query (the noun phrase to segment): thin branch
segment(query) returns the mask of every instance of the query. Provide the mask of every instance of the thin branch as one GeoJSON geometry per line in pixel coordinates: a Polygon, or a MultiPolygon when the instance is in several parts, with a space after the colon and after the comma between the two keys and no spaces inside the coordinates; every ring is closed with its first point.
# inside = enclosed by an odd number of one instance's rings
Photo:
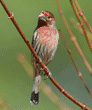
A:
{"type": "Polygon", "coordinates": [[[70,0],[71,5],[76,16],[82,28],[86,39],[89,46],[91,53],[92,51],[92,47],[88,36],[83,23],[80,18],[76,10],[72,0],[70,0]]]}
{"type": "Polygon", "coordinates": [[[70,50],[66,42],[62,33],[60,29],[59,30],[60,34],[62,38],[67,50],[70,56],[75,68],[80,78],[86,89],[90,97],[92,98],[92,97],[91,93],[88,88],[82,77],[82,75],[80,71],[79,71],[77,66],[72,55],[70,50]]]}
{"type": "Polygon", "coordinates": [[[6,12],[15,26],[19,33],[22,37],[24,41],[27,45],[31,51],[34,56],[35,58],[36,56],[36,59],[39,63],[40,61],[41,63],[40,63],[41,67],[43,67],[47,75],[49,76],[48,70],[47,69],[45,65],[41,62],[41,59],[40,59],[32,47],[29,41],[24,34],[18,25],[14,18],[14,16],[12,16],[12,15],[8,9],[3,1],[4,0],[1,0],[1,3],[6,12]]]}
{"type": "Polygon", "coordinates": [[[72,40],[74,44],[82,59],[85,65],[89,71],[92,76],[92,70],[84,55],[78,44],[76,40],[76,37],[75,37],[70,29],[70,28],[67,22],[61,7],[59,1],[60,0],[56,0],[59,12],[62,19],[67,30],[71,38],[71,40],[72,40]]]}
{"type": "Polygon", "coordinates": [[[37,61],[41,62],[40,64],[42,68],[44,68],[45,73],[49,76],[49,78],[52,82],[58,89],[60,92],[61,92],[68,98],[77,105],[82,108],[86,110],[91,110],[91,109],[87,107],[83,104],[79,102],[75,99],[62,88],[54,79],[51,75],[50,76],[46,67],[41,61],[39,57],[38,57],[36,53],[32,47],[29,41],[25,36],[19,27],[14,18],[15,17],[11,17],[12,14],[11,14],[3,1],[4,0],[0,0],[1,3],[3,7],[9,16],[9,18],[10,16],[13,23],[22,37],[29,48],[36,59],[37,61]]]}
{"type": "Polygon", "coordinates": [[[87,26],[91,32],[92,34],[92,29],[87,20],[85,16],[84,17],[84,13],[81,9],[77,1],[78,0],[74,0],[76,6],[79,12],[79,14],[83,19],[87,26]]]}

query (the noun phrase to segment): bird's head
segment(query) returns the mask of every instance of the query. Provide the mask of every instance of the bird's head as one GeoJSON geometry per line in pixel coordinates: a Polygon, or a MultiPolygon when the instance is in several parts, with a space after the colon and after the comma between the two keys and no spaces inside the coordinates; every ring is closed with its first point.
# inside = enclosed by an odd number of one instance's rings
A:
{"type": "Polygon", "coordinates": [[[42,11],[38,17],[38,23],[44,25],[48,25],[46,26],[51,25],[55,25],[55,18],[53,14],[51,12],[47,11],[42,11]]]}
{"type": "Polygon", "coordinates": [[[50,12],[48,11],[42,11],[39,16],[38,16],[40,20],[42,20],[46,22],[47,21],[52,21],[50,20],[55,19],[54,15],[50,12]]]}

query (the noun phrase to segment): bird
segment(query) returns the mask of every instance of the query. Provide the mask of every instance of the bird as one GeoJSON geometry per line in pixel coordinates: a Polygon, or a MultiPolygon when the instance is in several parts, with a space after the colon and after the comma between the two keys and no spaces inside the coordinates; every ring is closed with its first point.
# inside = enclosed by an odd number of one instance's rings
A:
{"type": "MultiPolygon", "coordinates": [[[[52,60],[56,52],[58,44],[59,36],[58,29],[57,31],[56,25],[55,18],[53,14],[51,12],[47,11],[41,11],[38,17],[38,23],[36,28],[33,33],[32,42],[32,46],[38,56],[42,61],[45,66],[47,66],[52,60]]],[[[36,61],[36,59],[32,53],[31,54],[31,61],[33,69],[33,84],[31,96],[30,102],[32,106],[33,104],[37,105],[39,102],[39,92],[41,81],[43,74],[43,67],[42,69],[39,63],[39,62],[36,61]]]]}

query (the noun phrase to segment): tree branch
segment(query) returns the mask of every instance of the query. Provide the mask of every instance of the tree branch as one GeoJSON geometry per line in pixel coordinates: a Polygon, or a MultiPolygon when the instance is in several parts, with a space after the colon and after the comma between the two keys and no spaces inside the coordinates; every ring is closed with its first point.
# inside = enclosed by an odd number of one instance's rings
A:
{"type": "Polygon", "coordinates": [[[82,28],[86,39],[89,46],[91,53],[92,51],[92,47],[88,36],[84,26],[83,23],[80,18],[76,10],[72,0],[70,0],[71,5],[76,16],[82,28]]]}
{"type": "Polygon", "coordinates": [[[89,71],[92,76],[92,69],[87,61],[87,60],[84,55],[82,51],[77,42],[76,38],[73,34],[67,22],[61,7],[59,1],[60,0],[56,0],[59,12],[62,19],[67,30],[70,36],[72,41],[73,41],[74,44],[82,59],[85,65],[89,71]]]}
{"type": "Polygon", "coordinates": [[[92,97],[91,93],[88,88],[82,77],[82,75],[80,71],[79,71],[77,66],[72,55],[70,50],[66,42],[62,33],[60,29],[59,30],[60,34],[62,38],[67,50],[70,56],[75,68],[80,78],[86,89],[90,97],[92,98],[92,97]]]}
{"type": "Polygon", "coordinates": [[[92,34],[92,29],[87,20],[85,16],[84,17],[84,13],[81,9],[77,1],[78,0],[74,0],[76,6],[79,12],[79,14],[83,19],[90,31],[92,34]]]}

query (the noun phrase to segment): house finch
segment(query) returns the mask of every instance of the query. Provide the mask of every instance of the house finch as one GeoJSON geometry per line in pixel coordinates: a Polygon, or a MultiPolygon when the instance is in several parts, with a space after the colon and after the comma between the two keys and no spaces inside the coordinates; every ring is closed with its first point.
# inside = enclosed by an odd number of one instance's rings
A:
{"type": "MultiPolygon", "coordinates": [[[[38,24],[35,30],[34,31],[32,41],[32,46],[39,57],[46,66],[51,62],[55,54],[57,47],[59,36],[56,26],[55,22],[55,18],[53,14],[51,12],[47,11],[42,11],[38,17],[38,24]]],[[[39,61],[38,63],[33,55],[32,53],[31,55],[33,70],[33,86],[31,95],[31,99],[30,103],[33,104],[38,104],[39,100],[39,88],[41,81],[41,80],[43,73],[42,69],[39,63],[39,61]]]]}

